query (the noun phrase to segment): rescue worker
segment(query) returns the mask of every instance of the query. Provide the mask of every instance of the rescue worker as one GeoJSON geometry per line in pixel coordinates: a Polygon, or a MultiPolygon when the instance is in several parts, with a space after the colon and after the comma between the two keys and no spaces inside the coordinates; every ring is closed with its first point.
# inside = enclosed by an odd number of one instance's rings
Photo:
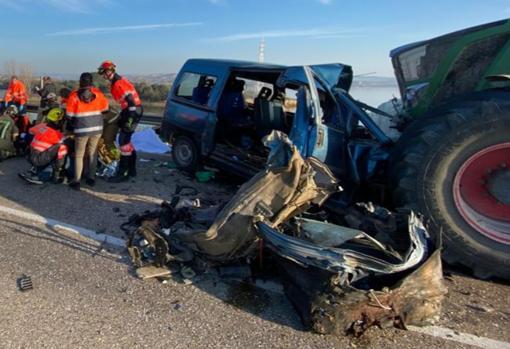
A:
{"type": "Polygon", "coordinates": [[[109,158],[120,160],[117,158],[119,153],[117,148],[115,144],[116,137],[119,132],[119,128],[118,123],[119,115],[118,110],[114,110],[113,108],[110,108],[110,112],[105,115],[104,121],[104,125],[102,137],[103,143],[105,148],[104,149],[109,158]]]}
{"type": "Polygon", "coordinates": [[[5,107],[7,107],[11,105],[15,105],[17,107],[19,115],[25,115],[26,109],[26,103],[28,98],[25,85],[21,80],[18,80],[17,76],[13,75],[11,78],[10,82],[6,91],[4,99],[5,107]]]}
{"type": "Polygon", "coordinates": [[[51,98],[50,96],[56,96],[56,89],[51,78],[48,76],[44,76],[41,82],[41,86],[36,86],[35,89],[36,93],[40,96],[40,109],[44,109],[48,108],[50,103],[54,102],[54,99],[56,100],[56,98],[51,98]]]}
{"type": "Polygon", "coordinates": [[[46,117],[50,110],[54,108],[59,108],[60,106],[57,99],[58,99],[56,94],[52,92],[51,92],[47,94],[45,98],[44,107],[41,106],[38,111],[38,113],[37,118],[35,123],[38,124],[44,122],[46,117]]]}
{"type": "Polygon", "coordinates": [[[4,160],[17,154],[15,143],[19,135],[19,131],[15,123],[14,119],[17,114],[17,110],[16,106],[12,105],[6,111],[0,118],[0,161],[4,160]]]}
{"type": "Polygon", "coordinates": [[[29,161],[36,170],[23,173],[18,173],[20,177],[32,184],[43,184],[43,180],[40,177],[41,172],[52,164],[53,170],[52,179],[54,183],[58,184],[63,182],[62,172],[65,162],[65,157],[67,154],[67,146],[63,144],[64,137],[61,131],[61,124],[63,120],[64,113],[61,109],[55,108],[47,115],[47,123],[42,123],[32,127],[29,131],[33,138],[30,144],[30,150],[29,161]]]}
{"type": "Polygon", "coordinates": [[[104,61],[98,69],[98,73],[111,82],[111,93],[116,102],[120,104],[121,111],[117,122],[120,129],[119,136],[119,143],[121,155],[118,172],[116,176],[109,180],[113,182],[122,182],[136,176],[136,151],[131,141],[131,138],[143,114],[143,108],[141,100],[136,90],[130,81],[116,73],[116,65],[110,61],[104,61]]]}
{"type": "Polygon", "coordinates": [[[71,93],[67,102],[66,112],[75,140],[74,159],[75,163],[74,172],[74,179],[69,185],[71,189],[79,190],[84,166],[84,158],[86,158],[87,172],[85,178],[87,185],[94,186],[97,163],[97,149],[103,128],[103,113],[107,113],[109,109],[108,101],[102,92],[97,88],[93,86],[93,76],[89,73],[82,73],[80,77],[79,88],[71,93]]]}
{"type": "Polygon", "coordinates": [[[61,108],[66,109],[67,101],[71,92],[72,91],[68,88],[61,88],[59,92],[60,98],[60,104],[61,108]]]}

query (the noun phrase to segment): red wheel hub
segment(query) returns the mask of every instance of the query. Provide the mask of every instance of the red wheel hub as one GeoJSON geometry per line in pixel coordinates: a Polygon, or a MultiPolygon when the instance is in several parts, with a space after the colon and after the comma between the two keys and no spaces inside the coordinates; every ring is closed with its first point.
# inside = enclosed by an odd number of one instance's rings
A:
{"type": "Polygon", "coordinates": [[[459,212],[468,223],[480,233],[492,239],[510,245],[510,142],[490,146],[481,150],[473,155],[461,166],[454,180],[454,196],[455,204],[459,212]]]}

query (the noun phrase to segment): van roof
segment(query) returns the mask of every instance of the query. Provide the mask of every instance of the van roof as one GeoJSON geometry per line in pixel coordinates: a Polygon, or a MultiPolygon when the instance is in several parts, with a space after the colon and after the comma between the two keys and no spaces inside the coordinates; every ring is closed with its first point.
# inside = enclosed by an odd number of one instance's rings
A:
{"type": "Polygon", "coordinates": [[[224,69],[237,68],[241,69],[266,70],[283,70],[287,68],[286,66],[273,64],[261,63],[248,61],[236,60],[214,59],[189,59],[184,65],[192,65],[197,67],[201,66],[205,67],[209,67],[213,66],[219,69],[224,69]]]}

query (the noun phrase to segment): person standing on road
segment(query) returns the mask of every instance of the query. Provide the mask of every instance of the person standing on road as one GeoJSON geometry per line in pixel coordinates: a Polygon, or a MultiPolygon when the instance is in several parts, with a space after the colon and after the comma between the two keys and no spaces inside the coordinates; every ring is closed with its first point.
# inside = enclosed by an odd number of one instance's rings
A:
{"type": "Polygon", "coordinates": [[[131,141],[131,138],[143,114],[143,107],[139,95],[131,82],[126,78],[121,76],[116,73],[116,65],[110,61],[104,61],[98,69],[98,73],[111,82],[111,93],[116,102],[120,104],[121,111],[117,122],[120,129],[119,136],[119,143],[121,155],[118,172],[116,176],[109,180],[113,182],[122,182],[136,176],[136,151],[131,141]]]}
{"type": "Polygon", "coordinates": [[[17,107],[19,115],[24,115],[26,111],[26,105],[28,97],[24,83],[20,80],[18,80],[17,75],[12,75],[11,79],[5,94],[4,101],[6,109],[9,105],[14,105],[17,107]]]}
{"type": "Polygon", "coordinates": [[[51,78],[48,76],[44,76],[41,82],[41,86],[36,86],[35,89],[36,93],[40,96],[40,108],[45,109],[49,107],[49,105],[53,103],[55,99],[53,96],[56,96],[56,89],[51,78]]]}
{"type": "Polygon", "coordinates": [[[69,119],[71,128],[75,138],[74,161],[75,159],[74,179],[69,185],[71,189],[80,190],[80,183],[84,166],[84,158],[86,158],[87,172],[85,177],[87,185],[94,186],[97,163],[97,148],[103,129],[103,114],[109,111],[109,106],[108,101],[102,92],[97,88],[93,86],[93,78],[91,73],[82,73],[80,77],[79,89],[72,92],[67,100],[66,113],[69,119]]]}

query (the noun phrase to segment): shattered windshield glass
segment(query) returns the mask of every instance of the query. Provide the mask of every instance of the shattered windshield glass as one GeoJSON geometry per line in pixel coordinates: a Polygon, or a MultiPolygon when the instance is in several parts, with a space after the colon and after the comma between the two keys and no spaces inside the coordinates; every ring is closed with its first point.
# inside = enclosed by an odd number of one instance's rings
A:
{"type": "Polygon", "coordinates": [[[330,89],[339,88],[348,91],[352,83],[352,68],[341,64],[325,64],[323,65],[313,65],[312,68],[314,72],[320,76],[323,81],[327,84],[330,89]]]}

